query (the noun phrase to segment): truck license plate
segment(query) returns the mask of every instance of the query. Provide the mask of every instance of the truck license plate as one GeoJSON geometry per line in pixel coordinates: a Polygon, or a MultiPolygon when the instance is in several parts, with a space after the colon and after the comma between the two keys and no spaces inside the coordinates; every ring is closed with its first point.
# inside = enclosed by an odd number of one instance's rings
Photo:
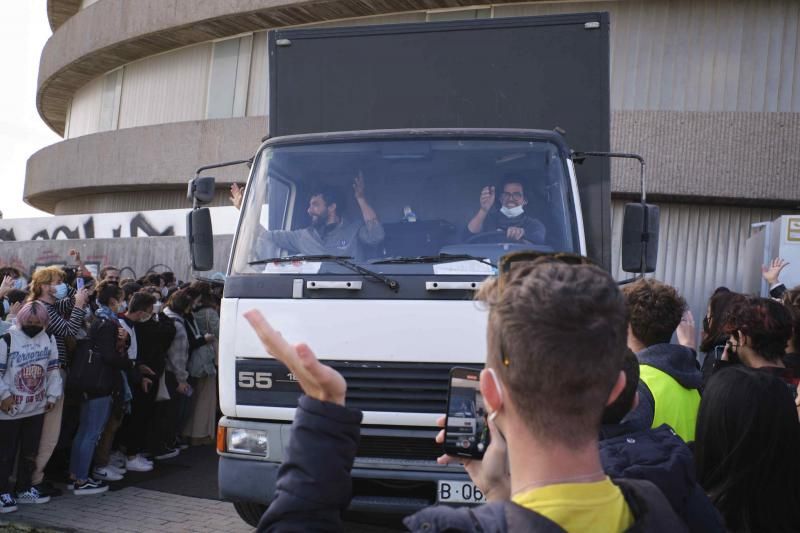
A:
{"type": "Polygon", "coordinates": [[[463,481],[442,481],[438,481],[437,501],[443,503],[485,503],[485,498],[481,490],[474,483],[463,481]]]}

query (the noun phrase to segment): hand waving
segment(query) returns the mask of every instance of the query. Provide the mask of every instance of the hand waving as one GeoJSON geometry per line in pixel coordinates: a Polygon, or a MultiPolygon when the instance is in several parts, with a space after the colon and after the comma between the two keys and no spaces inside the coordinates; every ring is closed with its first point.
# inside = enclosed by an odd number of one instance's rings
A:
{"type": "Polygon", "coordinates": [[[676,331],[677,339],[679,344],[689,348],[696,349],[696,330],[694,318],[692,312],[687,309],[684,313],[676,331]]]}
{"type": "Polygon", "coordinates": [[[244,189],[236,183],[231,185],[230,192],[230,200],[232,205],[237,209],[241,209],[242,202],[244,189]]]}
{"type": "Polygon", "coordinates": [[[487,186],[482,189],[480,197],[480,208],[482,211],[487,212],[491,209],[495,202],[495,186],[490,186],[492,187],[487,186]]]}
{"type": "Polygon", "coordinates": [[[774,258],[769,265],[762,265],[762,275],[765,281],[772,286],[778,283],[780,273],[789,263],[781,258],[774,258]]]}
{"type": "Polygon", "coordinates": [[[320,363],[310,348],[306,344],[291,345],[273,328],[258,310],[252,310],[243,314],[252,326],[268,353],[287,366],[296,377],[305,394],[311,398],[344,406],[347,385],[343,376],[333,369],[320,363]]]}

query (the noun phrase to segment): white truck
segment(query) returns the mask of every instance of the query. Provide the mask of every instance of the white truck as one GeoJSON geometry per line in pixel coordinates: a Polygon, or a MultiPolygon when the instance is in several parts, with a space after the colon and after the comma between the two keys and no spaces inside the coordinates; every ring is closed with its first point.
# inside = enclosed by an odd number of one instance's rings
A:
{"type": "MultiPolygon", "coordinates": [[[[479,503],[483,498],[460,467],[436,465],[435,421],[445,410],[449,368],[456,366],[481,367],[485,359],[486,314],[473,301],[474,292],[506,253],[518,250],[570,252],[589,256],[610,268],[609,162],[607,158],[588,158],[577,175],[573,161],[585,159],[571,150],[562,130],[528,129],[531,125],[566,128],[571,144],[600,152],[609,150],[608,15],[594,12],[582,15],[350,28],[273,31],[270,37],[270,134],[254,156],[229,265],[221,313],[219,389],[223,414],[218,433],[220,493],[253,525],[272,499],[300,390],[291,372],[265,353],[241,313],[258,308],[290,342],[307,342],[323,361],[340,371],[348,381],[347,405],[364,411],[361,440],[353,471],[353,510],[408,513],[433,503],[479,503]],[[545,231],[511,236],[502,223],[502,198],[516,194],[526,216],[543,226],[545,231]],[[487,187],[495,192],[494,205],[484,223],[467,227],[480,208],[480,194],[487,187]],[[329,208],[334,194],[335,217],[320,221],[310,200],[322,198],[329,208]],[[363,179],[365,200],[380,222],[378,227],[354,196],[353,182],[363,179]],[[330,240],[330,232],[349,223],[358,231],[330,240]],[[327,244],[308,243],[309,225],[327,244]],[[505,183],[517,183],[523,190],[504,189],[505,183]]],[[[658,210],[643,201],[630,207],[622,261],[633,271],[653,270],[658,210]]],[[[211,227],[202,202],[210,200],[214,180],[201,175],[201,168],[189,188],[196,205],[187,222],[195,269],[211,268],[211,227]]]]}

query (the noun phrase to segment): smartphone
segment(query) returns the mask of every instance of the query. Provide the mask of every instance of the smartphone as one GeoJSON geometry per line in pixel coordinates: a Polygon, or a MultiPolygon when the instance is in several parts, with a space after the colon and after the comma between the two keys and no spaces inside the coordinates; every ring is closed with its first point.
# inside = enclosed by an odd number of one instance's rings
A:
{"type": "Polygon", "coordinates": [[[84,280],[82,277],[78,277],[76,281],[76,286],[78,290],[80,290],[84,289],[84,280]]]}
{"type": "Polygon", "coordinates": [[[445,428],[444,452],[449,455],[481,459],[489,445],[490,439],[487,418],[488,412],[479,389],[479,370],[458,367],[454,367],[450,373],[445,428]]]}

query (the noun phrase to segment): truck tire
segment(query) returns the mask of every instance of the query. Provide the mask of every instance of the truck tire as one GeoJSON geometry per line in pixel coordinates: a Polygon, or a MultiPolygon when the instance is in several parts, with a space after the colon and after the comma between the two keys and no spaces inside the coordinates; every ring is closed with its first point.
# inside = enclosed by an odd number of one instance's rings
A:
{"type": "Polygon", "coordinates": [[[267,506],[259,504],[247,502],[234,502],[233,505],[238,515],[248,524],[253,527],[257,527],[258,524],[261,517],[267,508],[267,506]]]}

